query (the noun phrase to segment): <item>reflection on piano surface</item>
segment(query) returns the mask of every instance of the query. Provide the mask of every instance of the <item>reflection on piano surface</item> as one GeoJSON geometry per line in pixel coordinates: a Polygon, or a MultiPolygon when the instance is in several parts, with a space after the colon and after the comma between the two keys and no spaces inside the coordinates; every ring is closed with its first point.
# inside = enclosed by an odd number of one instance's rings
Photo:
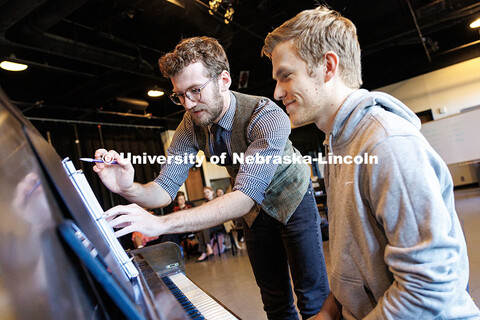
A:
{"type": "Polygon", "coordinates": [[[3,317],[10,319],[148,319],[234,319],[238,318],[214,299],[200,289],[185,276],[182,257],[176,244],[167,243],[128,252],[139,272],[138,276],[129,278],[115,257],[62,166],[62,160],[55,151],[15,107],[10,104],[4,94],[0,92],[0,211],[0,304],[3,317]],[[97,261],[94,266],[104,268],[105,272],[95,275],[87,264],[85,258],[78,255],[61,235],[61,227],[71,220],[91,244],[85,247],[93,258],[101,258],[101,265],[97,261]],[[132,306],[130,314],[118,306],[123,302],[116,300],[120,296],[132,306]],[[120,290],[118,296],[105,282],[120,290]],[[107,279],[98,278],[102,273],[107,279]]]}

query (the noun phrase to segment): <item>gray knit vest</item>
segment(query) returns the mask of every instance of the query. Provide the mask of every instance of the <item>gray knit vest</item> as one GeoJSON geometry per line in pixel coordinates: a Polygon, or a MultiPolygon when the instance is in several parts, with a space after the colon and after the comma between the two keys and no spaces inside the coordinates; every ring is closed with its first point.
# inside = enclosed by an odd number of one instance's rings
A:
{"type": "MultiPolygon", "coordinates": [[[[285,225],[302,200],[307,190],[310,180],[310,167],[306,164],[285,164],[281,163],[277,168],[270,184],[265,191],[265,198],[261,206],[264,211],[271,216],[285,225]]],[[[238,154],[246,152],[249,144],[247,130],[254,112],[260,103],[268,98],[253,96],[231,91],[234,95],[236,99],[236,106],[232,129],[231,144],[231,151],[238,154]]],[[[198,143],[199,149],[204,151],[208,160],[211,156],[208,141],[209,136],[207,127],[200,127],[194,124],[195,135],[198,143]]],[[[248,214],[243,217],[250,227],[259,212],[260,206],[256,204],[248,214]]],[[[282,157],[288,156],[293,157],[294,153],[301,156],[299,151],[293,147],[291,141],[288,139],[282,157]]],[[[231,178],[235,179],[240,167],[240,163],[234,163],[225,167],[231,178]]]]}

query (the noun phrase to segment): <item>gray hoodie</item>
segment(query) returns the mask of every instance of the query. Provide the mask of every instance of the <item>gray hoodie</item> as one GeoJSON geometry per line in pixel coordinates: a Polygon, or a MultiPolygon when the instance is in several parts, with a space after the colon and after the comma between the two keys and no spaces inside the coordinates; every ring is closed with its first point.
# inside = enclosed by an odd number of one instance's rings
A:
{"type": "Polygon", "coordinates": [[[466,290],[469,272],[466,245],[460,224],[455,210],[452,179],[445,163],[431,147],[420,132],[420,120],[402,102],[384,93],[361,90],[356,91],[349,96],[336,115],[331,133],[326,141],[327,150],[336,156],[377,156],[377,163],[326,164],[325,180],[327,188],[330,226],[331,290],[343,306],[343,316],[347,319],[452,319],[465,318],[480,319],[480,313],[466,290]]]}

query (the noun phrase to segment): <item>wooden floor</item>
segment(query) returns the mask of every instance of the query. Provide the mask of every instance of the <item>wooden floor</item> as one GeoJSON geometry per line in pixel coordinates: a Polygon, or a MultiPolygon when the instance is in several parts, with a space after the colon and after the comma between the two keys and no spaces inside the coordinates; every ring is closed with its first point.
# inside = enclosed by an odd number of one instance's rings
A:
{"type": "MultiPolygon", "coordinates": [[[[246,250],[242,250],[235,256],[229,251],[221,256],[212,257],[205,262],[195,263],[195,256],[186,261],[186,273],[194,282],[221,302],[242,319],[247,320],[256,320],[266,319],[259,291],[250,266],[246,250]]],[[[480,188],[469,188],[455,191],[456,205],[457,212],[464,228],[468,249],[470,265],[470,274],[469,289],[472,297],[480,307],[480,188]]],[[[329,256],[328,241],[324,241],[324,246],[327,269],[330,273],[328,254],[329,256]]]]}
{"type": "Polygon", "coordinates": [[[471,188],[455,191],[455,197],[456,209],[464,229],[466,239],[469,258],[470,268],[469,291],[477,306],[480,307],[480,188],[471,188]]]}

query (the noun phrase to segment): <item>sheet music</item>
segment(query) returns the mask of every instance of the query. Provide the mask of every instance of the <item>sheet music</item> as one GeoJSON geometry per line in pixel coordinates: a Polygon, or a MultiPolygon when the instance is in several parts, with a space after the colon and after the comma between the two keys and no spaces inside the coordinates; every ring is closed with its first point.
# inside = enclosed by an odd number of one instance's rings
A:
{"type": "Polygon", "coordinates": [[[92,218],[95,222],[109,246],[115,259],[119,263],[129,279],[131,279],[138,276],[138,271],[115,236],[113,230],[103,216],[104,212],[83,173],[83,171],[76,169],[72,161],[67,158],[62,161],[62,162],[66,171],[92,218]]]}

